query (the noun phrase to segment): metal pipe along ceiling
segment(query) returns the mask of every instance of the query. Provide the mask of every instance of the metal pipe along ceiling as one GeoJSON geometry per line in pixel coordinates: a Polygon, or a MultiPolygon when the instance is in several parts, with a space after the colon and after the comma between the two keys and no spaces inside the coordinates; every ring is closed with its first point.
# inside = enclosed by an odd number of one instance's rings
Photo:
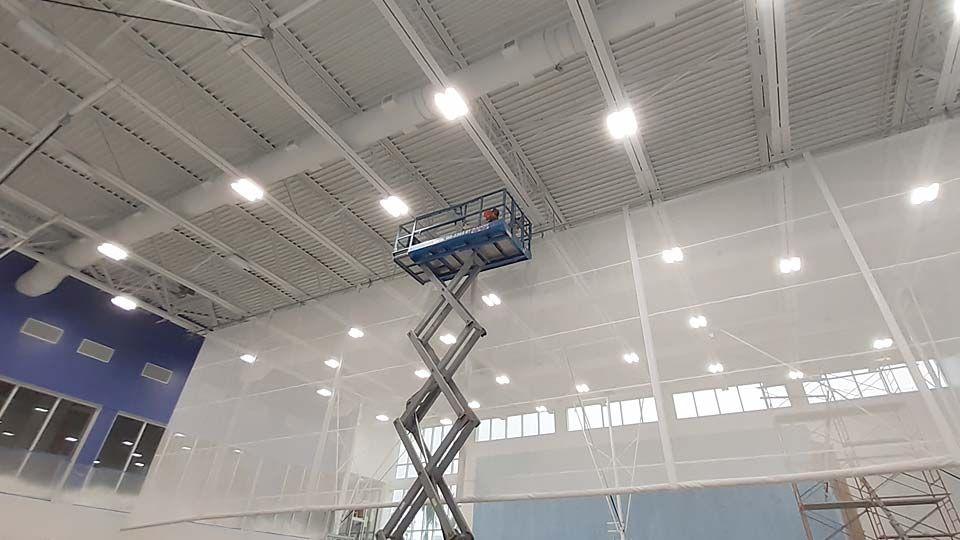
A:
{"type": "MultiPolygon", "coordinates": [[[[533,33],[451,75],[451,81],[465,97],[474,98],[514,84],[528,84],[535,75],[585,50],[573,21],[533,33]]],[[[435,88],[428,86],[395,96],[383,105],[357,114],[336,125],[335,129],[352,148],[360,150],[388,136],[411,130],[440,116],[431,104],[435,88]]],[[[247,175],[267,185],[340,158],[342,154],[324,136],[313,134],[284,149],[275,150],[239,167],[247,175]]],[[[605,37],[613,40],[650,25],[672,19],[673,14],[695,4],[695,0],[652,0],[644,1],[622,0],[599,9],[597,20],[605,37]]],[[[197,216],[220,206],[237,203],[237,196],[228,185],[236,179],[231,175],[224,173],[165,201],[166,206],[184,218],[197,216]]],[[[178,222],[155,209],[144,209],[102,229],[97,233],[122,245],[134,245],[143,240],[172,229],[178,222]]],[[[16,289],[27,296],[38,296],[53,291],[67,275],[63,268],[39,263],[16,280],[16,289]]],[[[100,254],[91,243],[79,240],[61,249],[51,258],[77,270],[99,261],[100,254]]]]}

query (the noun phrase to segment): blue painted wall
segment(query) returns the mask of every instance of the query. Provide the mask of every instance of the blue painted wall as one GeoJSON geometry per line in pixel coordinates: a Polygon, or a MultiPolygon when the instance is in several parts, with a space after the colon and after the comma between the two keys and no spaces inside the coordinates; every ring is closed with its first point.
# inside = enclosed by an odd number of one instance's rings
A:
{"type": "Polygon", "coordinates": [[[202,344],[201,338],[142,310],[126,312],[112,306],[109,295],[68,277],[54,292],[33,299],[16,291],[14,281],[34,263],[15,252],[0,260],[0,343],[4,344],[0,359],[0,377],[43,388],[99,405],[101,411],[78,460],[82,464],[92,462],[117,413],[126,412],[164,425],[169,420],[202,344]],[[64,334],[58,344],[50,344],[19,333],[28,316],[64,329],[64,334]],[[78,354],[76,349],[84,337],[116,349],[109,364],[78,354]],[[140,376],[147,361],[174,371],[170,383],[164,384],[140,376]]]}
{"type": "MultiPolygon", "coordinates": [[[[710,539],[715,540],[807,540],[793,493],[789,485],[770,485],[704,489],[634,495],[630,509],[628,538],[639,540],[710,539]]],[[[531,540],[588,540],[615,539],[607,530],[611,515],[603,498],[585,498],[519,502],[478,504],[474,506],[473,525],[475,536],[486,540],[520,538],[531,540]]],[[[826,536],[815,529],[814,538],[826,536]]]]}

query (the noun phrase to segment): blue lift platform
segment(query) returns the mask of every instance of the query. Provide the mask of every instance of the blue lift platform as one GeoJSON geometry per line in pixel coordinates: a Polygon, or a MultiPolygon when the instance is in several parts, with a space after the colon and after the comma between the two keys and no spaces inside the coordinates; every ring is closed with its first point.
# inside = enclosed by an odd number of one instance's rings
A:
{"type": "Polygon", "coordinates": [[[393,255],[395,263],[422,284],[430,280],[424,272],[424,266],[429,267],[443,282],[452,279],[463,265],[468,254],[473,253],[483,265],[483,270],[488,270],[527,260],[531,257],[532,224],[511,195],[505,190],[499,190],[444,209],[422,215],[400,226],[395,242],[393,255]]]}
{"type": "Polygon", "coordinates": [[[501,190],[434,212],[420,216],[400,226],[394,249],[394,261],[421,284],[432,283],[439,294],[431,307],[408,336],[418,355],[431,374],[418,391],[407,400],[405,410],[393,423],[399,438],[417,473],[417,477],[382,529],[376,532],[375,540],[404,540],[404,534],[422,508],[429,503],[440,523],[444,540],[473,540],[473,535],[443,475],[480,422],[455,381],[453,376],[486,331],[461,300],[482,271],[530,260],[532,225],[510,194],[501,190]],[[434,450],[423,438],[421,422],[442,395],[457,417],[434,450]],[[463,321],[463,327],[452,344],[440,355],[430,342],[451,314],[455,314],[463,321]]]}

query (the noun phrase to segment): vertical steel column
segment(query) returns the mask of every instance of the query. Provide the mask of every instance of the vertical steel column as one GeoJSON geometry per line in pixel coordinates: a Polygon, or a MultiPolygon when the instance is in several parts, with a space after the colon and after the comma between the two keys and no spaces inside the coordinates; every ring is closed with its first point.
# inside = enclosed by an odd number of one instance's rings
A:
{"type": "Polygon", "coordinates": [[[479,339],[486,334],[485,329],[479,324],[460,299],[475,281],[484,266],[480,259],[472,252],[449,284],[442,282],[427,264],[420,265],[440,295],[438,300],[408,335],[412,345],[432,375],[415,394],[408,399],[405,410],[394,422],[394,426],[418,476],[383,529],[376,533],[377,540],[402,540],[405,532],[417,514],[428,501],[435,512],[446,540],[469,540],[473,537],[466,519],[456,504],[453,493],[444,479],[444,473],[480,422],[463,395],[453,377],[479,339]],[[424,441],[420,431],[420,423],[441,395],[445,397],[458,417],[436,449],[431,453],[428,441],[424,441]],[[440,358],[429,342],[452,312],[463,320],[464,326],[455,343],[440,358]]]}

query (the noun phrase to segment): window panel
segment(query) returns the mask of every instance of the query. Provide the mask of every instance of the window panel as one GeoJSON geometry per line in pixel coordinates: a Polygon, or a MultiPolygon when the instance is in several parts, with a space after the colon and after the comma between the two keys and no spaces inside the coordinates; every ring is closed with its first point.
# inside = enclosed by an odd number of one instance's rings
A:
{"type": "Polygon", "coordinates": [[[584,407],[587,428],[592,429],[605,426],[603,407],[599,404],[595,404],[584,407]]]}
{"type": "Polygon", "coordinates": [[[540,434],[539,433],[539,428],[538,413],[530,413],[522,415],[522,436],[526,437],[540,434]]]}
{"type": "Polygon", "coordinates": [[[885,386],[879,371],[868,371],[865,373],[856,374],[855,379],[863,397],[869,397],[887,395],[888,393],[885,386]]]}
{"type": "Polygon", "coordinates": [[[567,427],[568,431],[578,431],[583,429],[583,413],[581,407],[572,407],[567,409],[567,427]]]}
{"type": "Polygon", "coordinates": [[[543,412],[539,414],[540,434],[551,434],[555,433],[555,417],[554,413],[550,412],[543,412]]]}
{"type": "Polygon", "coordinates": [[[692,418],[697,416],[697,412],[694,400],[693,394],[689,392],[673,394],[673,398],[677,417],[679,419],[692,418]]]}
{"type": "Polygon", "coordinates": [[[740,399],[739,393],[736,387],[731,387],[727,388],[720,388],[716,389],[716,394],[720,412],[722,414],[736,413],[743,412],[743,408],[740,399]]]}
{"type": "Polygon", "coordinates": [[[507,417],[507,425],[506,434],[507,438],[516,438],[522,436],[522,418],[518,415],[507,417]]]}
{"type": "Polygon", "coordinates": [[[827,401],[828,391],[825,385],[818,381],[805,381],[803,384],[804,391],[807,398],[808,402],[812,404],[823,403],[827,401]]]}
{"type": "Polygon", "coordinates": [[[0,421],[0,472],[6,472],[16,474],[34,441],[39,433],[57,401],[56,397],[23,387],[18,387],[12,396],[0,421]]]}
{"type": "Polygon", "coordinates": [[[698,416],[710,416],[719,414],[719,408],[717,402],[715,391],[712,389],[708,390],[703,390],[694,392],[694,397],[698,416]]]}
{"type": "Polygon", "coordinates": [[[945,387],[939,368],[935,360],[933,358],[926,361],[918,361],[917,364],[920,372],[928,387],[932,389],[943,387],[945,387]]]}
{"type": "Polygon", "coordinates": [[[917,387],[912,376],[904,364],[893,367],[892,372],[901,392],[910,392],[917,391],[917,387]]]}
{"type": "Polygon", "coordinates": [[[74,455],[79,449],[80,444],[94,415],[95,409],[89,406],[62,399],[50,413],[50,419],[23,467],[21,477],[35,484],[51,486],[57,484],[67,470],[74,455]]]}
{"type": "Polygon", "coordinates": [[[777,385],[775,386],[764,386],[763,390],[766,397],[766,401],[769,408],[783,408],[792,406],[786,386],[782,385],[777,385]]]}
{"type": "Polygon", "coordinates": [[[491,436],[490,440],[500,440],[506,438],[506,424],[504,419],[499,418],[491,419],[491,436]]]}
{"type": "Polygon", "coordinates": [[[850,372],[842,372],[835,374],[831,374],[829,379],[826,382],[829,386],[830,391],[828,395],[830,400],[842,400],[857,399],[862,397],[862,395],[852,373],[850,372]]]}
{"type": "Polygon", "coordinates": [[[627,400],[620,403],[620,408],[622,416],[622,423],[625,425],[639,424],[642,420],[642,413],[639,399],[627,400]]]}
{"type": "Polygon", "coordinates": [[[656,406],[655,400],[653,397],[641,398],[641,403],[642,421],[645,423],[658,422],[658,412],[656,406]]]}
{"type": "Polygon", "coordinates": [[[139,441],[133,452],[128,466],[118,489],[118,492],[134,494],[139,493],[149,469],[153,462],[165,430],[159,426],[148,423],[144,428],[139,441]]]}
{"type": "Polygon", "coordinates": [[[483,419],[478,427],[476,440],[479,442],[482,442],[490,440],[490,419],[483,419]]]}

